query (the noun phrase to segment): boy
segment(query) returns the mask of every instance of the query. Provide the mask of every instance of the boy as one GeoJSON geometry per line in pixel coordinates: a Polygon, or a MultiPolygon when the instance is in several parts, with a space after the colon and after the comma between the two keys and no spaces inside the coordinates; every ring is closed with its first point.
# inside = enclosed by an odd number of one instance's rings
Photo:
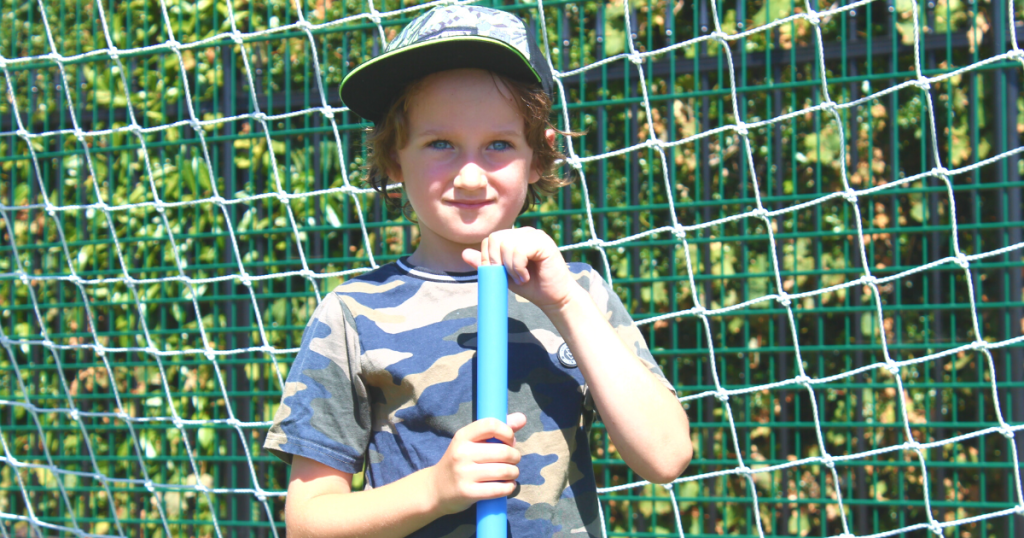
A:
{"type": "Polygon", "coordinates": [[[686,415],[617,296],[592,268],[583,264],[567,265],[551,238],[539,230],[512,226],[537,190],[559,186],[550,169],[555,158],[553,129],[545,128],[551,105],[543,89],[545,60],[530,44],[522,21],[504,12],[472,6],[437,7],[411,22],[379,56],[351,73],[342,84],[342,98],[351,109],[373,121],[371,178],[380,190],[390,181],[401,183],[420,229],[420,242],[413,255],[343,283],[323,300],[309,321],[265,447],[292,465],[286,512],[289,536],[474,536],[476,500],[507,496],[510,537],[602,535],[588,437],[595,410],[599,412],[621,457],[642,477],[662,484],[678,477],[692,455],[686,415]],[[475,268],[483,264],[504,264],[510,280],[509,416],[506,425],[494,420],[473,421],[476,295],[475,268]],[[366,464],[366,491],[351,493],[352,476],[366,464]]]}

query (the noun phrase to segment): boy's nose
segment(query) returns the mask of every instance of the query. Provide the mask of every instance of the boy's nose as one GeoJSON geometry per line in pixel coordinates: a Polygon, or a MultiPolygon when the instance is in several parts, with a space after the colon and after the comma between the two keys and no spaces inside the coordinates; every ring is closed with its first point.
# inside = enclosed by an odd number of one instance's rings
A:
{"type": "Polygon", "coordinates": [[[485,171],[475,163],[469,162],[464,165],[455,179],[455,187],[459,189],[472,190],[480,189],[486,187],[487,181],[485,171]]]}

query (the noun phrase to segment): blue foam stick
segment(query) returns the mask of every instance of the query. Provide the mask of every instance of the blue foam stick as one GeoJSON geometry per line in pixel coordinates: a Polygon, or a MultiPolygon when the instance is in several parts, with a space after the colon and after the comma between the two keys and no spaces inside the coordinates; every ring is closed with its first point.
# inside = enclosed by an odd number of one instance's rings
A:
{"type": "MultiPolygon", "coordinates": [[[[478,267],[477,402],[477,419],[495,418],[503,422],[507,421],[508,405],[507,391],[508,387],[508,281],[504,265],[487,265],[478,267]]],[[[477,502],[477,538],[507,538],[507,498],[496,498],[477,502]]]]}

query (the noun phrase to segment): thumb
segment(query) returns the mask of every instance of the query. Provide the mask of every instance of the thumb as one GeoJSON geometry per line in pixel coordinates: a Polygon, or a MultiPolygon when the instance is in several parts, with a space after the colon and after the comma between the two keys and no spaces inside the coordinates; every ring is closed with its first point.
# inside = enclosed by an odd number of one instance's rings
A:
{"type": "Polygon", "coordinates": [[[512,413],[507,416],[507,425],[515,432],[523,428],[527,421],[525,414],[518,412],[512,413]]]}
{"type": "Polygon", "coordinates": [[[475,249],[470,249],[468,248],[462,251],[462,258],[465,262],[469,264],[474,268],[479,268],[482,262],[482,255],[480,251],[475,249]]]}

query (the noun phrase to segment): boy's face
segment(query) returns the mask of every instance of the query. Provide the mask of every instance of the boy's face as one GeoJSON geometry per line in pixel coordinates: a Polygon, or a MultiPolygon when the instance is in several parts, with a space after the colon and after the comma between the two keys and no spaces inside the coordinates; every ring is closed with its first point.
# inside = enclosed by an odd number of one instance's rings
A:
{"type": "Polygon", "coordinates": [[[420,247],[460,253],[462,248],[479,248],[480,242],[493,231],[511,228],[525,202],[528,184],[538,181],[540,175],[531,168],[533,152],[525,138],[523,119],[511,101],[511,93],[488,72],[474,69],[461,69],[435,73],[422,80],[417,91],[409,101],[407,117],[408,142],[397,153],[398,170],[391,171],[392,179],[401,182],[418,219],[421,235],[420,247]]]}

